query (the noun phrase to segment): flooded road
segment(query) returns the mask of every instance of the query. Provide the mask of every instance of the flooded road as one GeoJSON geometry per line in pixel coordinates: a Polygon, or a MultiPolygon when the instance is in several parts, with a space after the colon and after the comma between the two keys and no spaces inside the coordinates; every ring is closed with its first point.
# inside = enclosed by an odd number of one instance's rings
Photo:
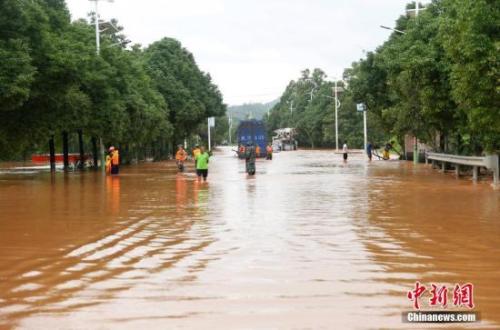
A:
{"type": "Polygon", "coordinates": [[[412,303],[405,295],[417,282],[443,284],[451,288],[457,283],[473,282],[475,310],[480,312],[482,320],[473,327],[500,328],[500,192],[492,189],[487,181],[474,184],[467,179],[458,180],[421,165],[416,168],[410,163],[375,161],[368,165],[363,155],[353,155],[347,164],[342,163],[341,156],[325,151],[300,151],[275,154],[274,161],[257,161],[257,176],[247,179],[243,164],[227,149],[211,158],[208,184],[195,183],[191,165],[185,174],[178,174],[172,162],[124,167],[120,176],[113,178],[90,172],[51,175],[47,173],[0,174],[0,328],[61,329],[118,329],[227,328],[233,329],[306,328],[423,328],[401,322],[401,312],[412,310],[412,303]]]}

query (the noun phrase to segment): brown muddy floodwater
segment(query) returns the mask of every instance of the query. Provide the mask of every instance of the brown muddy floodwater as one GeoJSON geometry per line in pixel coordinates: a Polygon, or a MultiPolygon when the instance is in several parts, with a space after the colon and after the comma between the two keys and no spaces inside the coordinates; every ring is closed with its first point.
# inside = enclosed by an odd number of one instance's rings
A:
{"type": "Polygon", "coordinates": [[[500,192],[492,189],[488,180],[474,185],[469,178],[456,179],[420,165],[415,168],[410,162],[376,161],[368,164],[362,155],[354,155],[343,165],[339,155],[324,151],[300,151],[275,154],[274,161],[258,160],[256,178],[246,178],[244,164],[227,149],[214,155],[210,163],[209,184],[195,183],[191,163],[185,174],[177,174],[174,164],[170,162],[124,167],[119,177],[105,177],[92,172],[51,175],[47,173],[0,174],[0,328],[45,329],[193,329],[314,329],[419,328],[423,326],[402,323],[401,312],[412,310],[412,302],[405,296],[418,280],[428,287],[435,282],[452,288],[456,283],[474,283],[474,310],[481,313],[482,321],[472,327],[500,328],[500,192]]]}

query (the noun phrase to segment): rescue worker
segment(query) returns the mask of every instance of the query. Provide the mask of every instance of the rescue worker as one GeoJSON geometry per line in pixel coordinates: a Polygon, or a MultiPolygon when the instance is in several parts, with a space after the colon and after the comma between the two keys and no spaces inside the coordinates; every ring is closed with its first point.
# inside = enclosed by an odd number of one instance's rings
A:
{"type": "Polygon", "coordinates": [[[273,148],[271,144],[268,144],[267,148],[266,146],[266,159],[268,160],[272,160],[273,152],[273,148]]]}
{"type": "Polygon", "coordinates": [[[197,143],[192,151],[193,158],[195,163],[195,170],[196,168],[196,158],[200,153],[200,147],[197,143]]]}
{"type": "Polygon", "coordinates": [[[105,170],[106,174],[110,174],[111,172],[111,157],[113,150],[114,152],[114,147],[111,146],[108,150],[108,153],[106,154],[105,165],[105,170]]]}
{"type": "Polygon", "coordinates": [[[112,175],[116,175],[119,174],[119,161],[120,163],[119,153],[118,149],[111,147],[110,149],[112,148],[111,157],[111,173],[112,175]]]}
{"type": "Polygon", "coordinates": [[[199,153],[196,157],[195,159],[196,163],[196,172],[198,179],[200,182],[203,176],[203,182],[206,182],[208,174],[208,169],[209,157],[210,157],[209,153],[205,151],[204,147],[202,146],[199,153]]]}
{"type": "Polygon", "coordinates": [[[256,171],[255,160],[256,162],[256,152],[255,148],[252,143],[253,142],[248,142],[247,146],[245,149],[245,156],[246,172],[250,175],[254,175],[256,171]]]}
{"type": "Polygon", "coordinates": [[[243,158],[244,158],[245,150],[245,148],[243,144],[242,143],[239,147],[238,151],[238,155],[240,159],[243,158]]]}
{"type": "Polygon", "coordinates": [[[389,160],[390,158],[390,150],[393,149],[393,141],[391,141],[386,144],[383,153],[383,157],[381,157],[385,160],[389,160]]]}
{"type": "Polygon", "coordinates": [[[188,155],[187,154],[182,145],[180,145],[178,146],[178,150],[176,153],[175,157],[177,166],[180,172],[181,170],[181,173],[184,169],[184,163],[186,160],[188,155]]]}

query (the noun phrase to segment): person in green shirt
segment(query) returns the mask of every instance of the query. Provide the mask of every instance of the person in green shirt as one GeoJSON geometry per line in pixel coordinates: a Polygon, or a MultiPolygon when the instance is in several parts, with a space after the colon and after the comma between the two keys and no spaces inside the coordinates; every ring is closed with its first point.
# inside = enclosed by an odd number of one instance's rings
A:
{"type": "Polygon", "coordinates": [[[196,172],[198,179],[198,181],[201,181],[202,176],[205,183],[208,173],[209,153],[206,152],[203,146],[201,147],[200,148],[200,153],[195,157],[196,163],[196,172]]]}

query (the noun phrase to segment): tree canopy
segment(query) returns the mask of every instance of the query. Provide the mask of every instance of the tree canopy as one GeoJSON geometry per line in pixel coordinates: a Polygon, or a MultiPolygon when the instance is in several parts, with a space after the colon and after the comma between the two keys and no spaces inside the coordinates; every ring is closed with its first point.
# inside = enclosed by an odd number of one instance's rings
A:
{"type": "MultiPolygon", "coordinates": [[[[418,17],[404,15],[397,20],[396,28],[405,34],[394,32],[389,39],[374,52],[369,53],[366,58],[354,63],[345,73],[349,81],[349,86],[355,99],[365,102],[385,129],[392,134],[401,138],[406,134],[411,134],[438,149],[451,152],[464,153],[498,152],[500,148],[500,120],[498,79],[499,53],[499,3],[494,1],[473,1],[433,0],[418,17]],[[434,145],[438,134],[442,145],[434,145]]],[[[416,3],[410,3],[407,8],[414,8],[416,3]]]]}
{"type": "MultiPolygon", "coordinates": [[[[369,139],[376,143],[394,136],[401,144],[405,135],[415,136],[421,141],[443,151],[468,154],[487,152],[496,152],[500,151],[499,40],[500,2],[485,0],[472,1],[434,0],[418,16],[406,14],[396,20],[396,29],[404,33],[394,31],[386,42],[344,71],[345,91],[341,96],[342,105],[339,114],[339,133],[341,140],[347,139],[358,147],[362,147],[362,123],[354,109],[354,103],[366,103],[368,110],[369,139]]],[[[268,119],[270,129],[289,126],[299,129],[299,141],[314,146],[333,145],[333,100],[322,95],[331,95],[332,82],[325,82],[323,71],[316,69],[312,74],[306,69],[299,80],[290,82],[268,119]],[[294,111],[289,109],[293,100],[294,111]],[[313,90],[313,99],[309,97],[313,90]]],[[[416,7],[413,2],[407,5],[408,10],[416,7]]]]}
{"type": "MultiPolygon", "coordinates": [[[[293,127],[299,132],[297,138],[300,145],[314,147],[335,146],[335,120],[334,81],[328,80],[326,75],[321,69],[307,70],[301,72],[300,78],[289,83],[279,102],[274,106],[266,120],[270,136],[276,128],[293,127]]],[[[337,92],[340,106],[338,110],[339,145],[346,140],[351,147],[363,148],[363,115],[356,111],[356,106],[350,89],[346,86],[344,81],[337,81],[337,92]]],[[[374,130],[370,129],[370,139],[382,143],[385,138],[383,131],[370,122],[370,128],[377,128],[374,130]]]]}
{"type": "Polygon", "coordinates": [[[111,21],[116,29],[106,29],[101,35],[101,53],[96,55],[94,23],[95,15],[72,22],[64,0],[0,0],[0,57],[0,149],[0,157],[12,159],[27,151],[45,152],[48,136],[59,136],[60,132],[80,130],[88,137],[101,137],[105,144],[119,145],[132,152],[154,145],[169,145],[197,132],[197,126],[208,116],[224,116],[226,107],[217,86],[212,83],[210,76],[199,69],[192,55],[177,40],[165,38],[144,49],[139,45],[126,48],[126,39],[117,21],[111,21]]]}

